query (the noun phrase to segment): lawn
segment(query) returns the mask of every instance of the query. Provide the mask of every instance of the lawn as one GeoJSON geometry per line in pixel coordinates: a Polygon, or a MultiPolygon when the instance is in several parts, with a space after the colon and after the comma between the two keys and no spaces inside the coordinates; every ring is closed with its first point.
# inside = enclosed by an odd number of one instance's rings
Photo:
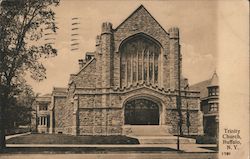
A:
{"type": "MultiPolygon", "coordinates": [[[[120,135],[114,136],[76,136],[61,134],[31,134],[12,138],[7,140],[7,144],[77,144],[133,144],[139,144],[139,141],[137,139],[125,136],[120,135]]],[[[163,147],[125,147],[114,145],[116,147],[66,147],[68,146],[62,147],[7,147],[6,149],[0,150],[0,154],[17,154],[21,153],[28,154],[35,154],[39,153],[44,154],[69,154],[73,153],[80,154],[85,153],[83,154],[90,153],[99,153],[103,154],[110,153],[130,153],[134,152],[147,153],[171,152],[177,152],[177,150],[171,148],[163,147]]]]}
{"type": "Polygon", "coordinates": [[[178,151],[174,149],[166,147],[162,147],[158,146],[160,147],[9,147],[0,151],[0,155],[3,154],[107,154],[112,153],[110,154],[119,153],[128,153],[126,154],[133,153],[169,153],[167,152],[176,153],[181,153],[184,151],[178,151]]]}
{"type": "Polygon", "coordinates": [[[8,145],[9,144],[139,144],[139,141],[135,138],[119,135],[115,136],[76,136],[61,134],[32,134],[28,135],[12,138],[6,141],[8,145]]]}

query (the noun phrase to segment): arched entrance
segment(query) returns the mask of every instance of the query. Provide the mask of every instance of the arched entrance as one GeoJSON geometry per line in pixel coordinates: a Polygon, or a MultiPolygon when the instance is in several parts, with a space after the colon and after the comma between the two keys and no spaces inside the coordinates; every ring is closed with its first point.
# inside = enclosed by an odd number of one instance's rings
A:
{"type": "Polygon", "coordinates": [[[150,100],[146,99],[133,99],[135,100],[128,101],[125,105],[124,116],[125,114],[125,124],[130,125],[159,125],[159,119],[160,115],[159,112],[159,108],[158,104],[150,100]]]}

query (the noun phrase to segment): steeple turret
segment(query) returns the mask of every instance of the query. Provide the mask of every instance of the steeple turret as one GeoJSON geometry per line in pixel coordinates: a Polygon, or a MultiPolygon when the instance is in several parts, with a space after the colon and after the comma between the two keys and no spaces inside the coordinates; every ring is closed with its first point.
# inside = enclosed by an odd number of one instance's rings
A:
{"type": "Polygon", "coordinates": [[[207,87],[209,96],[218,96],[219,94],[219,89],[218,76],[216,72],[215,71],[210,81],[210,83],[207,87]]]}
{"type": "Polygon", "coordinates": [[[219,86],[218,77],[218,76],[216,72],[217,71],[215,71],[210,81],[210,84],[207,86],[210,87],[219,86]]]}

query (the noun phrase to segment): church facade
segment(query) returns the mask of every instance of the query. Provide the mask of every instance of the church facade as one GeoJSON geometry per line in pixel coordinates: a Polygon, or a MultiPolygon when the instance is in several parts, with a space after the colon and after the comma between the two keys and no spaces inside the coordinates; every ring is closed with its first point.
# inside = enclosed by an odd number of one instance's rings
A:
{"type": "MultiPolygon", "coordinates": [[[[178,134],[178,115],[177,108],[178,86],[178,64],[180,57],[179,29],[174,27],[166,31],[163,28],[143,6],[139,6],[128,18],[115,28],[108,22],[103,23],[101,27],[101,33],[96,38],[96,47],[95,51],[86,53],[85,58],[79,60],[79,70],[76,74],[71,74],[67,88],[54,88],[52,93],[44,96],[38,97],[36,101],[36,106],[37,110],[36,117],[36,127],[38,132],[53,133],[59,133],[77,135],[140,135],[142,129],[146,131],[150,129],[153,133],[178,134]]],[[[182,115],[182,127],[184,134],[201,135],[203,132],[202,114],[200,110],[200,95],[198,91],[184,90],[184,87],[188,84],[187,80],[181,75],[182,115]],[[187,116],[186,105],[188,105],[188,119],[187,116]]]]}

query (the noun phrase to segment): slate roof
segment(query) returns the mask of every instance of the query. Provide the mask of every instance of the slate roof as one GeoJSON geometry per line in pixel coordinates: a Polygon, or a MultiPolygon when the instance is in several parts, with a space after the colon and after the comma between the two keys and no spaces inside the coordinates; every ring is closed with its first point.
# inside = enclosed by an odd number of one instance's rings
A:
{"type": "Polygon", "coordinates": [[[204,98],[208,96],[208,91],[207,87],[210,83],[210,81],[211,79],[207,80],[206,80],[190,86],[189,89],[195,91],[199,91],[200,93],[200,98],[204,98]]]}
{"type": "Polygon", "coordinates": [[[213,75],[211,80],[210,81],[210,85],[209,83],[208,87],[219,86],[218,77],[217,73],[215,72],[213,75]]]}
{"type": "Polygon", "coordinates": [[[212,78],[209,79],[195,84],[190,86],[189,89],[195,91],[199,91],[200,93],[200,97],[201,99],[207,97],[208,95],[208,91],[207,87],[218,86],[219,86],[218,83],[218,76],[216,72],[215,71],[212,77],[212,78]]]}

